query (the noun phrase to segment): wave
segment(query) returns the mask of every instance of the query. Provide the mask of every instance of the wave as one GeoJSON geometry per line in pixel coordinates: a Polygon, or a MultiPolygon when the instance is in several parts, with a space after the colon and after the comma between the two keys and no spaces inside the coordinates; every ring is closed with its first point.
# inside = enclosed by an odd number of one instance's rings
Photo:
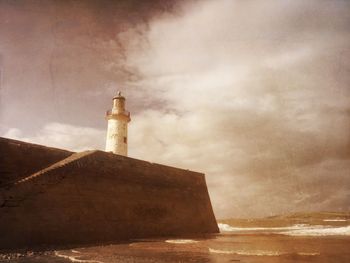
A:
{"type": "Polygon", "coordinates": [[[345,222],[348,220],[346,219],[325,219],[322,221],[329,222],[345,222]]]}
{"type": "Polygon", "coordinates": [[[289,235],[294,236],[334,236],[338,235],[345,236],[350,236],[350,226],[335,227],[329,226],[317,225],[313,225],[297,224],[292,226],[282,227],[233,227],[227,224],[222,224],[218,224],[220,231],[225,232],[236,232],[253,231],[257,231],[265,233],[273,233],[289,235]]]}
{"type": "Polygon", "coordinates": [[[167,243],[180,244],[187,244],[194,243],[198,243],[199,241],[188,239],[175,239],[173,240],[168,240],[164,241],[167,243]]]}
{"type": "Polygon", "coordinates": [[[218,223],[219,230],[225,232],[244,231],[275,231],[290,230],[299,229],[299,228],[307,226],[308,225],[302,224],[297,224],[292,226],[282,227],[233,227],[227,224],[218,223]]]}
{"type": "Polygon", "coordinates": [[[72,262],[85,263],[103,263],[105,262],[94,260],[89,260],[79,259],[78,257],[82,256],[81,255],[77,256],[71,256],[62,254],[56,251],[54,252],[55,256],[63,258],[68,259],[72,262]]]}
{"type": "Polygon", "coordinates": [[[303,256],[315,256],[320,255],[320,253],[314,252],[299,252],[296,254],[303,256]]]}
{"type": "Polygon", "coordinates": [[[264,251],[260,250],[254,251],[249,251],[231,250],[220,250],[209,248],[209,252],[211,253],[222,254],[232,254],[250,256],[279,256],[283,254],[284,253],[281,253],[273,251],[264,251]]]}
{"type": "Polygon", "coordinates": [[[232,250],[220,250],[209,248],[209,252],[211,253],[222,254],[232,254],[244,256],[278,256],[296,254],[302,256],[315,256],[320,255],[320,253],[310,252],[286,253],[288,252],[267,251],[261,250],[250,251],[232,250]]]}
{"type": "Polygon", "coordinates": [[[331,227],[315,228],[311,228],[301,229],[283,232],[282,234],[294,236],[350,236],[350,226],[346,226],[342,227],[331,227]]]}

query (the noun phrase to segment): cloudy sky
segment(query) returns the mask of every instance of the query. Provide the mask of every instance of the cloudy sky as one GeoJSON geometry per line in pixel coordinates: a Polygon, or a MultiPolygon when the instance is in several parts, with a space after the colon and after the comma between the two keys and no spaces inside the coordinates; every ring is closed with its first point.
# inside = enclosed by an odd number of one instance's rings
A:
{"type": "Polygon", "coordinates": [[[129,156],[198,171],[205,173],[215,213],[218,218],[267,216],[299,211],[350,210],[350,2],[339,0],[330,1],[316,0],[255,0],[133,1],[50,1],[18,1],[0,0],[0,67],[1,71],[0,110],[0,136],[78,151],[89,149],[104,149],[106,128],[105,111],[111,107],[111,99],[119,89],[127,96],[127,109],[133,114],[129,127],[129,156]]]}

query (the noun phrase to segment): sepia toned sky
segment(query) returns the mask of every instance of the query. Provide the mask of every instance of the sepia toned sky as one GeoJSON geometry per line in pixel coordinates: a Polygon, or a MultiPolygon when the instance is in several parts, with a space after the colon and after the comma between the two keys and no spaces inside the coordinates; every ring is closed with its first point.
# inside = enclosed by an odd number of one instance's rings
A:
{"type": "Polygon", "coordinates": [[[217,218],[240,217],[257,217],[301,211],[350,211],[350,2],[345,0],[286,0],[242,1],[236,0],[158,1],[68,1],[20,1],[0,0],[0,136],[78,151],[89,149],[104,149],[106,128],[105,111],[111,107],[111,99],[119,89],[125,94],[132,120],[129,126],[129,156],[205,173],[212,202],[217,218]]]}

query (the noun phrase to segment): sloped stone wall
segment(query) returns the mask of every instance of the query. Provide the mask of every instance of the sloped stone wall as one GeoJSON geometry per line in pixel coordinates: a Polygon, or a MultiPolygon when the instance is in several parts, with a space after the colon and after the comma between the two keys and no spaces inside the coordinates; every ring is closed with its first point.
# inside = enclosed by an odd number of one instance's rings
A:
{"type": "Polygon", "coordinates": [[[211,205],[206,185],[204,174],[147,162],[100,151],[77,153],[55,164],[50,168],[45,170],[17,183],[10,188],[2,188],[2,204],[0,210],[0,247],[6,248],[30,247],[41,245],[92,244],[110,242],[135,238],[193,235],[219,232],[211,205]]]}
{"type": "Polygon", "coordinates": [[[21,178],[23,178],[52,164],[67,157],[72,154],[72,152],[55,148],[52,148],[10,139],[0,137],[0,187],[12,183],[21,178]]]}

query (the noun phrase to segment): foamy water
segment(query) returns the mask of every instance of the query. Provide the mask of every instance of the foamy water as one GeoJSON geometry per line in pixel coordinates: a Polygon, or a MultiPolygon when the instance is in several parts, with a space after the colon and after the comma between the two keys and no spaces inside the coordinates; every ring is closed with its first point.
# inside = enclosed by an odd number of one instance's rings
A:
{"type": "Polygon", "coordinates": [[[180,244],[187,244],[196,243],[200,242],[195,240],[189,239],[174,239],[172,240],[168,240],[164,241],[167,243],[180,244]]]}
{"type": "Polygon", "coordinates": [[[329,222],[345,222],[348,220],[346,219],[325,219],[322,221],[329,222]]]}
{"type": "Polygon", "coordinates": [[[344,227],[321,227],[317,228],[317,227],[313,228],[309,228],[294,230],[281,233],[284,234],[294,236],[350,236],[350,226],[346,226],[344,227]]]}
{"type": "MultiPolygon", "coordinates": [[[[237,250],[224,250],[208,248],[210,253],[221,254],[232,254],[246,256],[277,256],[288,255],[293,254],[293,253],[272,251],[258,250],[249,251],[237,250]]],[[[316,256],[320,254],[321,253],[309,252],[297,252],[299,253],[295,253],[296,254],[302,256],[316,256]]]]}
{"type": "Polygon", "coordinates": [[[292,230],[307,226],[308,225],[301,224],[297,224],[292,226],[282,227],[233,227],[228,224],[225,224],[219,223],[218,226],[220,230],[220,231],[225,232],[245,231],[275,231],[292,230]]]}
{"type": "MultiPolygon", "coordinates": [[[[80,259],[78,258],[82,256],[80,255],[74,256],[70,255],[66,255],[56,251],[53,253],[58,257],[67,259],[71,261],[71,262],[88,263],[105,263],[105,262],[94,260],[90,260],[80,259]]],[[[72,250],[73,253],[77,253],[80,254],[80,252],[72,250]]]]}
{"type": "Polygon", "coordinates": [[[281,253],[273,251],[265,251],[261,250],[251,251],[231,250],[222,250],[209,248],[209,252],[211,253],[222,254],[232,254],[248,256],[279,256],[283,254],[284,253],[281,253]]]}
{"type": "Polygon", "coordinates": [[[284,227],[233,227],[227,224],[222,224],[218,224],[220,231],[225,232],[236,232],[253,231],[257,231],[267,233],[275,233],[294,236],[338,236],[336,235],[343,236],[350,236],[350,226],[334,227],[331,226],[313,225],[298,224],[290,226],[284,227]]]}

